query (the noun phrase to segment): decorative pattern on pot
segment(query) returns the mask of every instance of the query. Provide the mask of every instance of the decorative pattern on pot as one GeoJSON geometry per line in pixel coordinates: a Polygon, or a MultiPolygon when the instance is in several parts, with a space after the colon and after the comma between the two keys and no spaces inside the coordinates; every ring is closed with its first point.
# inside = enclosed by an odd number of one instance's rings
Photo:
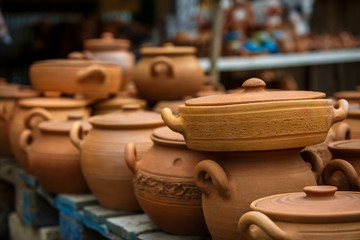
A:
{"type": "Polygon", "coordinates": [[[183,138],[180,134],[173,132],[165,126],[154,130],[152,137],[154,144],[140,159],[136,156],[137,149],[133,143],[127,143],[125,151],[125,159],[128,166],[132,171],[134,175],[133,183],[136,197],[141,207],[144,211],[157,226],[164,231],[175,234],[188,235],[209,235],[205,222],[202,209],[201,196],[201,192],[196,186],[193,179],[193,170],[197,163],[209,157],[209,153],[189,150],[186,146],[183,138]]]}
{"type": "Polygon", "coordinates": [[[71,131],[71,140],[80,150],[81,165],[84,176],[91,190],[101,205],[111,209],[136,211],[140,209],[134,194],[132,179],[132,172],[127,168],[124,157],[125,145],[129,142],[134,142],[138,151],[139,159],[151,147],[152,143],[150,136],[153,130],[158,127],[164,125],[159,114],[146,111],[140,111],[138,106],[134,109],[124,107],[122,112],[103,115],[94,116],[89,119],[90,124],[94,127],[85,137],[81,134],[83,126],[79,123],[75,123],[71,131]]]}
{"type": "MultiPolygon", "coordinates": [[[[27,152],[28,158],[28,165],[31,173],[33,173],[43,188],[49,192],[54,193],[85,193],[90,191],[82,174],[80,166],[80,154],[78,149],[71,143],[69,134],[72,124],[76,121],[82,119],[82,115],[69,115],[67,121],[46,121],[42,122],[37,126],[41,134],[37,137],[32,136],[35,132],[28,128],[24,129],[20,137],[20,147],[27,152]]],[[[90,130],[90,126],[87,122],[83,121],[83,125],[86,132],[90,130]]]]}
{"type": "Polygon", "coordinates": [[[301,192],[281,194],[267,197],[252,202],[250,208],[255,211],[248,212],[241,217],[238,223],[239,235],[237,239],[250,239],[263,240],[267,239],[282,240],[286,239],[299,240],[305,240],[322,239],[327,240],[350,239],[359,239],[360,233],[360,195],[356,192],[336,192],[337,188],[333,186],[311,186],[303,188],[305,193],[301,192]]]}

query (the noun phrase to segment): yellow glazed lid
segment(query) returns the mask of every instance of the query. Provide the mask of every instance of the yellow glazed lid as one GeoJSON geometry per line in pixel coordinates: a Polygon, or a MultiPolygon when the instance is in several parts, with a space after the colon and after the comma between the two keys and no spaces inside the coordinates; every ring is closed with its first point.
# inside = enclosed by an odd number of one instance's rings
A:
{"type": "Polygon", "coordinates": [[[129,48],[131,44],[129,40],[124,39],[120,39],[114,38],[114,37],[113,33],[109,32],[103,32],[100,39],[91,39],[85,40],[84,44],[84,48],[90,50],[114,50],[118,49],[129,48]]]}
{"type": "Polygon", "coordinates": [[[171,43],[166,43],[168,44],[165,44],[161,47],[145,47],[140,49],[140,53],[143,55],[170,55],[189,54],[193,54],[196,52],[196,48],[193,47],[175,46],[171,43]]]}
{"type": "Polygon", "coordinates": [[[264,81],[260,79],[256,78],[252,78],[245,81],[242,86],[243,86],[244,90],[236,93],[230,94],[215,95],[196,98],[191,99],[186,101],[185,104],[187,106],[216,106],[229,105],[249,103],[266,102],[279,101],[296,100],[319,99],[326,97],[325,93],[320,92],[304,91],[278,91],[274,90],[270,91],[265,90],[266,85],[264,81]]]}

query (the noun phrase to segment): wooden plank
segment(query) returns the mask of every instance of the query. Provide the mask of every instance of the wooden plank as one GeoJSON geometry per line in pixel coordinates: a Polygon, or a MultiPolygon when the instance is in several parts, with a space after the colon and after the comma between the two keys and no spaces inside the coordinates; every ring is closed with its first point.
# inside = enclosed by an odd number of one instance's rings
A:
{"type": "Polygon", "coordinates": [[[19,171],[20,179],[26,184],[32,187],[36,188],[38,186],[38,182],[36,178],[35,177],[35,176],[25,173],[22,169],[20,170],[19,171]]]}
{"type": "Polygon", "coordinates": [[[163,232],[154,232],[150,233],[147,233],[141,234],[138,236],[138,240],[211,240],[211,238],[210,237],[198,236],[191,236],[175,235],[163,232]]]}
{"type": "Polygon", "coordinates": [[[125,216],[110,218],[106,220],[106,225],[110,231],[114,232],[114,233],[123,238],[129,240],[136,240],[138,235],[143,233],[155,231],[157,230],[157,228],[149,218],[146,214],[137,214],[135,215],[125,216]]]}
{"type": "Polygon", "coordinates": [[[91,205],[93,206],[88,206],[84,207],[84,214],[85,218],[92,222],[96,224],[104,224],[107,218],[130,215],[136,213],[129,211],[118,211],[110,209],[105,208],[99,205],[91,205]]]}
{"type": "Polygon", "coordinates": [[[90,194],[60,194],[56,196],[56,200],[58,203],[60,207],[66,207],[74,211],[79,210],[86,206],[90,205],[94,205],[98,203],[94,195],[90,194]]]}

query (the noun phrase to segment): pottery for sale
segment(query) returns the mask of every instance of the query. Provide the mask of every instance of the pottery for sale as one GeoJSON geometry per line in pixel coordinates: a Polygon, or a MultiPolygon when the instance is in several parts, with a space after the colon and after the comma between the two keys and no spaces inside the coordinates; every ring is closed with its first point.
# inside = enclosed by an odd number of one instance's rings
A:
{"type": "Polygon", "coordinates": [[[286,239],[299,240],[311,240],[315,239],[324,240],[353,239],[359,239],[360,233],[360,194],[357,192],[336,192],[337,188],[333,186],[309,186],[304,188],[304,192],[288,193],[265,197],[252,202],[250,207],[253,211],[247,213],[242,215],[238,223],[239,235],[237,239],[251,239],[262,240],[269,239],[282,240],[286,239]]]}
{"type": "Polygon", "coordinates": [[[186,147],[183,137],[179,134],[172,131],[166,127],[162,127],[154,130],[151,138],[154,144],[139,160],[137,156],[137,149],[133,143],[127,143],[125,150],[125,159],[128,166],[134,174],[133,184],[136,197],[141,207],[154,223],[158,227],[162,230],[170,233],[184,235],[207,235],[208,233],[203,214],[201,200],[201,192],[196,186],[192,177],[194,167],[202,160],[210,158],[210,154],[206,152],[200,152],[191,150],[186,147]]]}

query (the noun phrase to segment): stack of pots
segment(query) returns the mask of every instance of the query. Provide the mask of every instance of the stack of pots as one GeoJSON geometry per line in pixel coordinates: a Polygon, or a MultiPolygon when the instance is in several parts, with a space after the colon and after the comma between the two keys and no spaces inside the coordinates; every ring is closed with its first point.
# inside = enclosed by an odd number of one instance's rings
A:
{"type": "Polygon", "coordinates": [[[323,142],[332,124],[346,118],[348,110],[348,104],[346,100],[338,100],[339,109],[334,108],[332,99],[323,99],[326,95],[319,92],[297,91],[266,91],[264,82],[259,79],[249,79],[243,83],[244,91],[240,93],[203,97],[187,100],[184,106],[180,106],[178,117],[173,116],[170,109],[165,108],[162,112],[162,117],[169,128],[184,135],[187,147],[194,150],[214,152],[212,160],[203,160],[194,168],[196,183],[202,192],[202,201],[204,214],[207,225],[213,239],[239,239],[237,224],[239,217],[250,210],[249,204],[259,198],[280,193],[301,191],[305,186],[316,185],[323,169],[322,160],[314,154],[306,154],[304,160],[300,154],[303,147],[323,142]],[[304,161],[310,162],[311,168],[304,161]]]}

